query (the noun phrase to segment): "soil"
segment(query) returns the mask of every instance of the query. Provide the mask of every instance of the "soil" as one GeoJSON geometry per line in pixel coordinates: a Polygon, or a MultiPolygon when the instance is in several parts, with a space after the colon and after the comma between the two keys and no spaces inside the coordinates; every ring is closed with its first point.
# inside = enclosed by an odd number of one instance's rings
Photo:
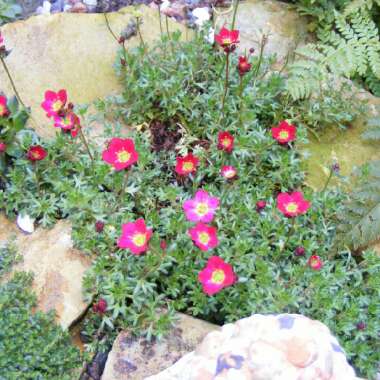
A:
{"type": "Polygon", "coordinates": [[[156,120],[151,122],[150,126],[150,130],[152,134],[152,149],[157,152],[164,151],[170,151],[175,150],[176,145],[182,136],[179,130],[179,126],[168,126],[160,121],[156,120]]]}

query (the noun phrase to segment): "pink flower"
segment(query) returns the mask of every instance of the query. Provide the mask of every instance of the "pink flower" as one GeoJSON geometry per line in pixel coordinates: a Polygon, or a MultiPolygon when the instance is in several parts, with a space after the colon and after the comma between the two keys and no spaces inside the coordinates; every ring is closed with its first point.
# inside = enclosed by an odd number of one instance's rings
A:
{"type": "Polygon", "coordinates": [[[282,213],[287,217],[295,217],[302,214],[306,213],[310,206],[310,202],[304,199],[302,192],[294,192],[292,193],[279,193],[277,197],[277,207],[281,213],[282,213]]]}
{"type": "Polygon", "coordinates": [[[191,153],[189,153],[189,154],[183,157],[177,157],[176,160],[177,161],[176,165],[175,170],[177,174],[186,176],[192,173],[195,173],[198,165],[199,165],[199,159],[191,153]]]}
{"type": "Polygon", "coordinates": [[[144,219],[140,218],[134,222],[130,222],[122,225],[122,235],[119,239],[117,243],[119,248],[125,249],[129,249],[134,255],[139,255],[144,252],[148,249],[148,243],[152,235],[152,229],[149,229],[146,227],[144,219]]]}
{"type": "Polygon", "coordinates": [[[207,266],[199,273],[198,278],[199,282],[202,284],[203,290],[207,295],[211,296],[217,293],[226,287],[233,285],[237,280],[237,278],[233,270],[233,267],[222,259],[216,256],[213,256],[208,259],[207,266]]]}
{"type": "Polygon", "coordinates": [[[76,125],[80,123],[79,118],[75,113],[71,112],[64,115],[65,116],[54,115],[54,126],[58,128],[60,128],[64,130],[70,130],[74,129],[76,125]]]}
{"type": "Polygon", "coordinates": [[[219,34],[215,35],[215,42],[219,44],[222,48],[228,47],[239,42],[239,31],[237,30],[228,30],[228,29],[224,27],[220,30],[219,34]]]}
{"type": "Polygon", "coordinates": [[[207,223],[212,221],[214,217],[215,212],[219,205],[219,199],[214,197],[209,196],[208,192],[204,190],[198,190],[196,193],[194,198],[184,202],[183,207],[187,220],[194,222],[199,222],[199,221],[207,223]]]}
{"type": "Polygon", "coordinates": [[[230,180],[235,179],[237,175],[237,171],[235,167],[231,166],[223,166],[221,170],[221,175],[228,180],[230,180]]]}
{"type": "Polygon", "coordinates": [[[296,127],[293,125],[288,124],[286,121],[281,121],[277,127],[272,127],[271,132],[272,130],[272,137],[276,140],[281,144],[285,144],[289,142],[294,141],[296,137],[296,127]]]}
{"type": "Polygon", "coordinates": [[[308,264],[311,269],[315,270],[319,270],[323,267],[323,263],[320,257],[316,255],[312,255],[308,260],[308,264]]]}
{"type": "Polygon", "coordinates": [[[8,115],[9,113],[9,111],[7,107],[7,99],[4,95],[0,95],[0,117],[4,117],[8,115]]]}
{"type": "Polygon", "coordinates": [[[231,153],[233,149],[234,145],[234,137],[227,131],[223,131],[218,133],[218,149],[226,151],[227,153],[231,153]]]}
{"type": "Polygon", "coordinates": [[[41,146],[39,145],[34,146],[30,147],[27,153],[27,158],[31,161],[39,161],[45,159],[47,155],[47,151],[41,146]]]}
{"type": "Polygon", "coordinates": [[[207,251],[216,247],[219,243],[216,233],[217,233],[217,229],[215,227],[209,226],[200,222],[194,227],[189,229],[188,233],[195,245],[203,251],[207,251]]]}
{"type": "Polygon", "coordinates": [[[45,92],[45,98],[43,102],[41,103],[41,107],[44,109],[47,114],[47,117],[58,116],[59,112],[63,109],[67,101],[67,94],[66,90],[63,89],[56,92],[49,90],[45,92]]]}
{"type": "Polygon", "coordinates": [[[4,153],[6,151],[7,145],[5,143],[0,141],[0,153],[4,153]]]}
{"type": "Polygon", "coordinates": [[[1,30],[0,33],[0,46],[1,48],[4,44],[4,39],[1,33],[1,30]]]}
{"type": "Polygon", "coordinates": [[[109,144],[106,150],[102,152],[102,157],[104,161],[110,164],[118,171],[125,169],[137,162],[138,158],[138,154],[135,148],[134,143],[132,139],[127,139],[113,138],[109,144]]]}

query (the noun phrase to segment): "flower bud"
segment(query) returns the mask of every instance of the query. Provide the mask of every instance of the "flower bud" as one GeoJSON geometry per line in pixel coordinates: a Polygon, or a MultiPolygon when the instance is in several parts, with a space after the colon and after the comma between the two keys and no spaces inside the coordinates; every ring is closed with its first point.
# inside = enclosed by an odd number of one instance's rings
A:
{"type": "Polygon", "coordinates": [[[295,248],[294,253],[295,256],[303,256],[305,255],[305,251],[306,251],[304,247],[300,246],[299,246],[295,248]]]}
{"type": "Polygon", "coordinates": [[[360,323],[359,321],[356,325],[357,329],[363,331],[361,330],[365,330],[367,326],[366,325],[362,320],[360,323]]]}
{"type": "Polygon", "coordinates": [[[5,143],[4,142],[0,142],[0,153],[6,152],[5,151],[7,147],[5,143]]]}
{"type": "Polygon", "coordinates": [[[267,202],[266,204],[266,201],[262,200],[260,200],[256,202],[256,210],[257,212],[261,212],[266,206],[267,202]]]}
{"type": "Polygon", "coordinates": [[[105,224],[103,224],[105,223],[101,221],[97,221],[95,224],[95,229],[97,233],[99,233],[103,232],[105,224]]]}

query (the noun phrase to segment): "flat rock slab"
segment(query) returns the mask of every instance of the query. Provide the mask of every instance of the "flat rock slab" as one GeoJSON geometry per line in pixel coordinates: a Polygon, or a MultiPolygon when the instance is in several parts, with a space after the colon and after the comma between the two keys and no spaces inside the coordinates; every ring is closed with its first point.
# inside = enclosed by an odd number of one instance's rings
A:
{"type": "Polygon", "coordinates": [[[90,260],[72,247],[71,232],[71,225],[65,221],[60,221],[50,230],[39,228],[31,235],[27,235],[19,231],[16,225],[0,214],[0,245],[4,245],[10,240],[15,243],[18,249],[18,253],[22,255],[23,261],[15,266],[13,270],[28,271],[34,273],[33,289],[37,295],[38,309],[46,312],[52,309],[56,310],[57,320],[63,328],[66,328],[83,313],[87,306],[82,297],[82,280],[85,272],[91,264],[90,260]]]}
{"type": "MultiPolygon", "coordinates": [[[[249,0],[240,3],[238,8],[235,27],[240,31],[240,38],[239,51],[247,51],[252,47],[258,50],[261,39],[264,33],[268,35],[268,42],[265,49],[266,56],[276,53],[278,60],[283,60],[289,52],[293,51],[296,47],[305,42],[308,37],[306,19],[302,17],[293,9],[288,5],[280,1],[264,0],[249,0]]],[[[232,10],[226,14],[226,8],[216,10],[219,15],[216,21],[217,31],[224,25],[230,29],[232,18],[232,10]]]]}
{"type": "MultiPolygon", "coordinates": [[[[53,136],[54,128],[52,124],[46,117],[40,106],[44,93],[48,89],[57,90],[63,88],[67,89],[70,100],[75,103],[87,103],[114,93],[121,93],[122,89],[113,67],[119,46],[108,30],[103,14],[82,14],[60,13],[59,14],[34,16],[26,20],[5,25],[2,29],[5,39],[7,48],[12,50],[6,61],[24,103],[32,108],[32,115],[34,120],[31,124],[43,138],[53,136]]],[[[141,32],[144,39],[148,44],[160,37],[160,30],[157,10],[144,6],[140,7],[143,14],[141,32]]],[[[114,33],[118,36],[132,18],[133,7],[126,7],[117,12],[108,14],[109,23],[114,33]]],[[[13,93],[9,82],[2,67],[0,67],[0,89],[9,95],[13,93]]],[[[184,26],[169,20],[169,31],[185,30],[184,26]]],[[[133,37],[126,42],[126,48],[137,46],[139,42],[138,37],[133,37]]]]}
{"type": "Polygon", "coordinates": [[[142,380],[149,376],[156,374],[170,366],[177,361],[184,355],[193,350],[203,339],[208,333],[219,329],[219,327],[201,320],[196,319],[179,313],[179,320],[168,336],[163,340],[156,342],[155,341],[149,342],[145,339],[133,338],[126,332],[121,332],[118,336],[109,355],[103,375],[101,380],[142,380]]]}

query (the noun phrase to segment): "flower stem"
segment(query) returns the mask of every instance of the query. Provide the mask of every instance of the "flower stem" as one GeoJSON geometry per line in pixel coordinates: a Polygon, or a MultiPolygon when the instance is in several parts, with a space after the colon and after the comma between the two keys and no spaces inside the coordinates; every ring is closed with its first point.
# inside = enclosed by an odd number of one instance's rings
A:
{"type": "Polygon", "coordinates": [[[231,30],[234,30],[235,25],[236,21],[237,11],[239,4],[239,0],[235,0],[234,4],[234,8],[232,21],[231,26],[231,30]]]}
{"type": "Polygon", "coordinates": [[[239,119],[239,126],[242,126],[242,117],[244,104],[243,97],[244,84],[243,79],[243,75],[240,75],[239,90],[239,94],[238,94],[240,101],[239,119]]]}
{"type": "MultiPolygon", "coordinates": [[[[144,49],[145,51],[145,43],[142,36],[140,26],[140,19],[138,18],[136,18],[136,26],[137,30],[140,40],[141,45],[144,49]]],[[[125,50],[125,47],[123,43],[124,48],[125,50]]]]}
{"type": "Polygon", "coordinates": [[[167,15],[165,15],[165,20],[166,30],[169,42],[170,47],[173,55],[174,55],[174,51],[171,38],[169,30],[169,19],[167,15]]]}
{"type": "Polygon", "coordinates": [[[333,175],[333,170],[334,169],[330,168],[330,172],[328,177],[321,192],[324,193],[326,190],[330,182],[333,175]]]}
{"type": "Polygon", "coordinates": [[[0,58],[1,61],[4,69],[8,77],[14,92],[20,104],[25,108],[27,108],[26,107],[20,96],[18,91],[16,87],[12,77],[6,63],[4,58],[0,58]]]}
{"type": "Polygon", "coordinates": [[[158,4],[158,8],[159,20],[160,29],[161,39],[163,36],[162,20],[161,9],[160,4],[158,4]]]}
{"type": "Polygon", "coordinates": [[[90,158],[92,162],[94,162],[94,158],[90,150],[89,145],[85,136],[82,130],[82,127],[80,126],[78,126],[79,131],[81,139],[85,147],[90,158]]]}
{"type": "Polygon", "coordinates": [[[284,249],[286,249],[286,245],[287,246],[292,235],[295,231],[295,217],[293,217],[292,220],[291,225],[288,232],[288,235],[284,244],[284,249]]]}
{"type": "Polygon", "coordinates": [[[253,75],[254,79],[254,83],[253,87],[255,86],[258,74],[260,70],[262,63],[263,59],[263,55],[266,43],[267,43],[267,36],[265,35],[264,34],[261,40],[260,45],[259,59],[253,75]]]}
{"type": "Polygon", "coordinates": [[[227,52],[226,55],[226,63],[225,78],[224,91],[221,104],[222,112],[224,116],[224,110],[225,100],[227,95],[229,82],[229,52],[227,52]]]}

